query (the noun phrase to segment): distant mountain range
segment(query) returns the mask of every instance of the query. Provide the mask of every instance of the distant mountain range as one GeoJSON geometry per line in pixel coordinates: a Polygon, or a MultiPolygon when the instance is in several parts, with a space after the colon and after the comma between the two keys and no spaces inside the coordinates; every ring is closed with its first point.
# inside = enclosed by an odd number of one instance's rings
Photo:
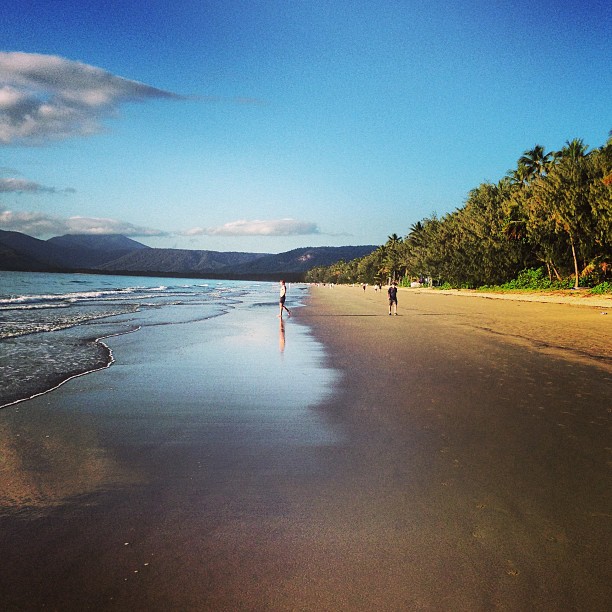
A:
{"type": "Polygon", "coordinates": [[[302,280],[309,269],[322,265],[328,266],[340,260],[348,261],[365,255],[375,250],[376,246],[314,247],[301,248],[278,254],[255,253],[178,249],[152,248],[121,235],[65,235],[43,241],[18,232],[0,230],[0,270],[85,272],[158,276],[185,276],[218,278],[273,280],[283,277],[287,280],[296,281],[302,280]]]}

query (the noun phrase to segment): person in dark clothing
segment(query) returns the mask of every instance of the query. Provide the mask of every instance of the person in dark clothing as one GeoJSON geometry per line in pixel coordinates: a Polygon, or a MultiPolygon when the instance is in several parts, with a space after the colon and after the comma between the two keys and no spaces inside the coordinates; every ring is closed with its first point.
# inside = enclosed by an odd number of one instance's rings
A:
{"type": "Polygon", "coordinates": [[[389,315],[393,314],[392,313],[392,307],[394,307],[394,313],[397,317],[397,283],[393,282],[388,288],[389,306],[389,315]]]}

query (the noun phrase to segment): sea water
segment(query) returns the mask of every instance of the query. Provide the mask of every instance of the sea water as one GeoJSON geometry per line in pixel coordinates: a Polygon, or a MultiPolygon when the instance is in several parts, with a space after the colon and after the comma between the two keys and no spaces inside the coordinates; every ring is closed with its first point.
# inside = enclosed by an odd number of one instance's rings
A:
{"type": "Polygon", "coordinates": [[[276,284],[260,282],[73,274],[28,273],[0,271],[0,407],[47,392],[73,377],[108,367],[113,363],[113,353],[104,340],[117,335],[136,333],[144,327],[203,321],[226,315],[236,308],[269,306],[272,313],[279,300],[276,284]]]}

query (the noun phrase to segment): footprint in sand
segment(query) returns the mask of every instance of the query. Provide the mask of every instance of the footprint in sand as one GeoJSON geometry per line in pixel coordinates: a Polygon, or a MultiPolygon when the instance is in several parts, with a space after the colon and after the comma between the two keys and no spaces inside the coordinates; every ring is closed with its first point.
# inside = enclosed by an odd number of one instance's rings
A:
{"type": "Polygon", "coordinates": [[[551,543],[566,544],[567,542],[567,537],[562,533],[555,533],[550,532],[543,534],[546,540],[551,543]]]}
{"type": "Polygon", "coordinates": [[[485,539],[485,535],[484,532],[477,529],[472,532],[472,537],[478,540],[482,540],[485,539]]]}
{"type": "Polygon", "coordinates": [[[508,568],[505,573],[510,576],[516,577],[520,574],[519,570],[515,567],[513,562],[511,560],[507,560],[508,568]]]}

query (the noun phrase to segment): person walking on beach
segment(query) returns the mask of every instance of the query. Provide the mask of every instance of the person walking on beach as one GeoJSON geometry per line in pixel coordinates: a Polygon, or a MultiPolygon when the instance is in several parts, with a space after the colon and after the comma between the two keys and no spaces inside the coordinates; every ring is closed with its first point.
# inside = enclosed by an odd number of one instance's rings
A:
{"type": "Polygon", "coordinates": [[[389,315],[393,314],[392,313],[392,305],[394,308],[394,313],[397,317],[397,283],[393,282],[388,288],[389,306],[389,315]]]}
{"type": "Polygon", "coordinates": [[[286,288],[285,281],[281,279],[280,284],[280,296],[279,301],[280,311],[279,316],[282,320],[283,314],[283,309],[287,311],[288,315],[291,316],[290,310],[285,306],[286,292],[286,288]]]}

